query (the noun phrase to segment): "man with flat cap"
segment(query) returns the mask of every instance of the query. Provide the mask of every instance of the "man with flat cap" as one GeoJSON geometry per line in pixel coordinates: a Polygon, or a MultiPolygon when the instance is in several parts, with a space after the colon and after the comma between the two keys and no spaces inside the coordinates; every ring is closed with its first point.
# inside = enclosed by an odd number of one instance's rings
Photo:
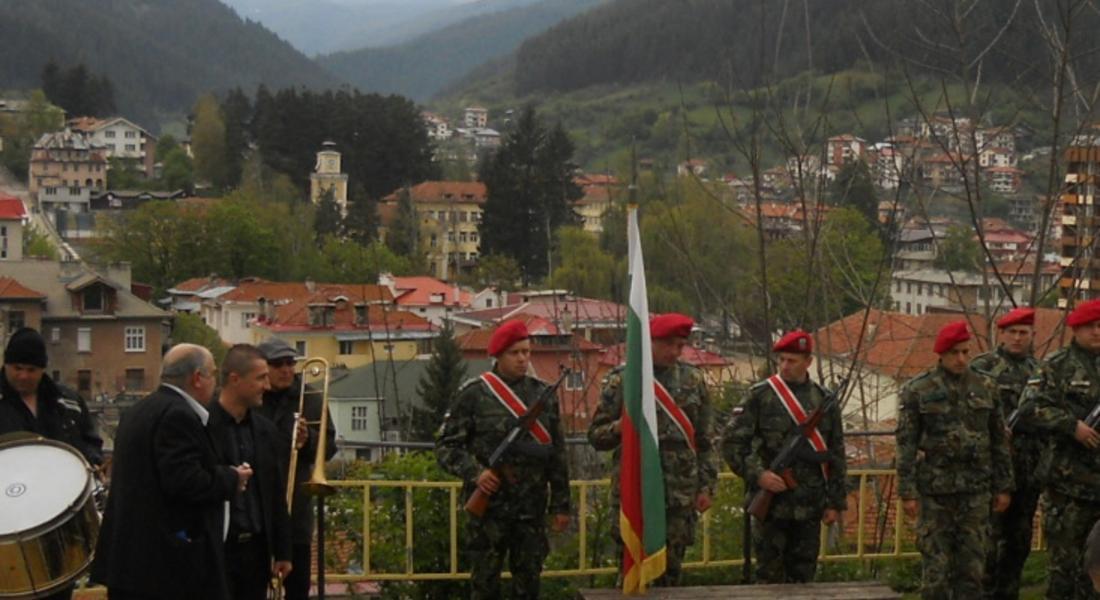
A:
{"type": "MultiPolygon", "coordinates": [[[[298,356],[294,348],[280,338],[271,337],[257,346],[267,363],[270,389],[264,392],[262,405],[253,410],[273,422],[278,433],[277,439],[279,443],[276,455],[279,466],[279,476],[285,480],[289,474],[291,444],[294,428],[298,429],[296,451],[298,455],[291,509],[292,569],[284,582],[285,600],[307,600],[310,587],[311,565],[311,544],[313,533],[315,506],[313,498],[306,494],[300,484],[309,480],[314,464],[320,432],[319,426],[322,403],[321,393],[307,386],[304,407],[304,415],[297,414],[301,405],[301,378],[294,370],[298,356]]],[[[326,420],[328,446],[325,450],[325,461],[331,459],[336,454],[336,431],[330,415],[326,420]]]]}
{"type": "MultiPolygon", "coordinates": [[[[0,376],[0,435],[17,432],[28,432],[71,445],[79,451],[94,467],[102,465],[102,440],[99,435],[94,419],[90,414],[84,401],[75,391],[52,380],[45,372],[48,362],[46,344],[39,332],[31,328],[22,328],[13,333],[5,349],[3,372],[0,376]]],[[[53,600],[71,598],[72,586],[46,598],[53,600]]]]}
{"type": "Polygon", "coordinates": [[[1072,340],[1069,345],[1051,354],[1041,367],[1036,381],[1028,386],[1026,401],[1035,403],[1035,414],[1024,416],[1024,421],[1042,433],[1051,445],[1042,459],[1039,476],[1047,483],[1044,505],[1044,534],[1050,550],[1050,576],[1046,598],[1054,599],[1100,598],[1093,589],[1083,565],[1083,555],[1088,533],[1100,515],[1100,434],[1085,423],[1086,416],[1100,403],[1100,300],[1090,300],[1078,304],[1066,319],[1066,325],[1072,328],[1072,340]]]}
{"type": "Polygon", "coordinates": [[[1036,374],[1039,364],[1032,354],[1035,312],[1034,308],[1020,307],[1010,311],[997,320],[999,344],[995,350],[975,357],[970,365],[972,369],[992,379],[997,386],[999,407],[1008,427],[1012,452],[1015,487],[1008,510],[993,518],[989,558],[986,567],[983,595],[986,599],[1018,599],[1021,573],[1031,548],[1033,521],[1041,490],[1041,485],[1034,475],[1046,441],[1027,420],[1019,420],[1013,425],[1006,421],[1020,407],[1026,384],[1036,374]]]}
{"type": "Polygon", "coordinates": [[[441,468],[464,481],[463,498],[468,498],[476,487],[491,497],[483,517],[469,516],[466,531],[466,544],[471,573],[471,599],[494,599],[502,597],[500,575],[506,556],[512,577],[511,599],[533,599],[539,597],[539,580],[543,563],[549,549],[545,522],[550,515],[554,531],[562,531],[568,526],[570,510],[569,480],[557,399],[553,397],[508,457],[500,475],[487,468],[490,455],[547,387],[546,383],[528,375],[531,347],[527,327],[522,321],[512,320],[499,325],[489,340],[488,354],[496,360],[493,369],[462,385],[444,418],[436,443],[435,452],[441,468]]]}
{"type": "Polygon", "coordinates": [[[745,480],[749,498],[762,488],[776,494],[765,520],[753,522],[753,550],[757,556],[756,578],[761,583],[802,583],[814,580],[819,552],[821,524],[832,525],[846,508],[846,459],[841,411],[839,405],[826,412],[792,469],[795,487],[790,489],[785,479],[768,468],[786,440],[825,402],[829,392],[809,377],[809,370],[812,363],[813,339],[807,332],[795,330],[782,337],[772,348],[777,357],[778,373],[752,386],[727,427],[722,444],[722,455],[733,471],[745,480]]]}
{"type": "Polygon", "coordinates": [[[969,368],[972,343],[966,321],[949,322],[938,333],[933,348],[939,359],[937,366],[905,383],[900,392],[898,429],[896,433],[898,488],[906,515],[917,520],[917,543],[922,556],[922,599],[973,598],[981,596],[993,513],[1002,513],[1009,507],[1013,483],[1011,459],[1003,416],[997,406],[997,391],[991,379],[969,368]]]}
{"type": "MultiPolygon", "coordinates": [[[[670,313],[655,317],[650,321],[651,348],[657,404],[657,434],[665,486],[666,570],[654,583],[659,586],[679,585],[683,558],[687,548],[693,544],[698,514],[709,509],[714,497],[718,464],[713,444],[712,411],[703,374],[699,369],[679,360],[695,325],[691,318],[680,314],[670,313]]],[[[619,476],[623,395],[623,366],[612,369],[603,382],[601,400],[588,431],[588,439],[597,451],[612,451],[612,505],[610,510],[612,533],[618,548],[617,557],[622,561],[623,547],[619,527],[619,476]]]]}

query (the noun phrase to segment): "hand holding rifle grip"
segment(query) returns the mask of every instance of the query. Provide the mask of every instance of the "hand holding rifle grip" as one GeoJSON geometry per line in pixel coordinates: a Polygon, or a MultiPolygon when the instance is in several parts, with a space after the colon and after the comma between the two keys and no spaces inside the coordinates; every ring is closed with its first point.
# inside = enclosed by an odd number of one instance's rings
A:
{"type": "MultiPolygon", "coordinates": [[[[554,395],[565,378],[570,374],[570,370],[566,368],[555,383],[543,391],[534,403],[530,406],[525,414],[518,419],[517,423],[505,438],[497,447],[491,456],[487,467],[498,479],[502,479],[501,464],[504,456],[508,449],[512,446],[522,433],[526,432],[531,424],[542,412],[546,404],[554,395]]],[[[475,488],[464,507],[467,512],[476,517],[483,517],[489,505],[491,494],[484,492],[479,486],[475,488]]]]}

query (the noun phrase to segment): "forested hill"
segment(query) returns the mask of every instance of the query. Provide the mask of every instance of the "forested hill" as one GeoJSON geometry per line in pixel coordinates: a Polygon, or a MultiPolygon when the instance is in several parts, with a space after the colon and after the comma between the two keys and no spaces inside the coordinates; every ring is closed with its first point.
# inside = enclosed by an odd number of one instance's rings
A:
{"type": "MultiPolygon", "coordinates": [[[[663,0],[617,0],[561,23],[545,33],[527,40],[516,53],[512,76],[517,96],[549,91],[569,91],[604,83],[630,84],[651,81],[731,80],[736,86],[755,86],[766,78],[772,82],[808,70],[830,73],[851,67],[862,61],[890,59],[899,50],[929,66],[941,66],[955,58],[948,53],[924,49],[940,44],[952,45],[964,38],[967,54],[973,56],[995,39],[999,41],[981,64],[986,78],[1011,82],[1022,74],[1040,81],[1050,76],[1047,46],[1039,31],[1036,5],[1044,10],[1047,23],[1058,25],[1054,1],[989,0],[973,3],[973,12],[964,17],[965,29],[959,37],[942,14],[933,13],[935,7],[949,10],[957,3],[902,0],[814,0],[807,2],[784,0],[694,0],[678,2],[663,0]],[[1003,24],[1016,14],[1004,35],[997,37],[1003,24]]],[[[1079,10],[1074,16],[1075,38],[1084,57],[1096,43],[1094,37],[1084,32],[1095,31],[1100,19],[1093,10],[1079,10]]],[[[1093,50],[1090,59],[1095,67],[1100,61],[1093,50]]]]}
{"type": "Polygon", "coordinates": [[[164,116],[186,114],[200,93],[238,87],[250,89],[263,82],[274,89],[298,84],[313,88],[338,86],[340,81],[257,23],[240,19],[231,9],[216,0],[2,0],[0,10],[0,89],[40,87],[40,70],[52,58],[62,66],[83,62],[91,72],[106,75],[113,83],[118,111],[155,130],[164,116]]]}
{"type": "Polygon", "coordinates": [[[605,0],[543,0],[529,6],[520,6],[489,14],[475,16],[436,31],[424,34],[400,45],[380,48],[370,48],[318,57],[318,63],[365,91],[403,94],[418,100],[425,100],[447,85],[459,79],[481,64],[512,52],[529,36],[539,33],[562,20],[591,8],[605,0]]]}

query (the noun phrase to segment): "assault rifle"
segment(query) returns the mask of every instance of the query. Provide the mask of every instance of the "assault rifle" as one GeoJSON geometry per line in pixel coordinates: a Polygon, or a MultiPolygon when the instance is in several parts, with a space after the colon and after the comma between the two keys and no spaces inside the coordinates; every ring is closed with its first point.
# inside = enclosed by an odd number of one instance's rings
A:
{"type": "MultiPolygon", "coordinates": [[[[564,369],[558,380],[552,385],[543,391],[523,416],[519,417],[516,424],[492,453],[488,462],[487,468],[500,478],[502,474],[504,458],[509,451],[522,449],[528,454],[536,454],[537,450],[524,445],[519,439],[521,435],[529,430],[529,426],[543,411],[547,402],[555,395],[557,390],[565,378],[570,373],[570,369],[564,369]]],[[[465,510],[474,516],[481,517],[487,510],[491,495],[482,491],[480,487],[475,487],[474,491],[464,506],[465,510]]]]}
{"type": "MultiPolygon", "coordinates": [[[[844,378],[840,383],[836,390],[828,394],[823,402],[796,431],[792,433],[784,443],[783,447],[770,464],[768,470],[780,475],[786,484],[788,490],[793,489],[798,485],[793,476],[793,465],[797,458],[800,447],[814,431],[826,413],[834,407],[848,384],[848,379],[844,378]]],[[[761,488],[753,496],[747,506],[747,512],[761,521],[765,519],[770,509],[770,505],[776,493],[761,488]]]]}

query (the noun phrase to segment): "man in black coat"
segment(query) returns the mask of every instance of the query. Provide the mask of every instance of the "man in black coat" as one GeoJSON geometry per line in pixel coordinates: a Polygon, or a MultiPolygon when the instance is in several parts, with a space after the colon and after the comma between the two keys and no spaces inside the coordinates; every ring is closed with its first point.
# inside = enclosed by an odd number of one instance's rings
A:
{"type": "Polygon", "coordinates": [[[222,363],[221,374],[222,385],[217,402],[211,403],[209,429],[225,461],[231,465],[249,465],[255,473],[244,491],[235,495],[230,506],[230,522],[226,544],[226,565],[232,597],[236,600],[265,600],[272,576],[284,579],[291,571],[291,542],[290,519],[286,504],[286,479],[281,476],[276,452],[280,445],[274,424],[254,410],[261,405],[264,392],[269,389],[267,364],[263,355],[253,345],[237,344],[228,351],[222,363]]]}
{"type": "MultiPolygon", "coordinates": [[[[297,446],[298,456],[291,512],[293,570],[285,582],[286,600],[306,600],[309,592],[311,569],[311,544],[315,509],[313,499],[303,492],[300,484],[309,480],[316,455],[322,399],[321,394],[307,389],[303,417],[296,419],[300,403],[301,380],[295,373],[297,352],[282,339],[270,338],[258,346],[268,362],[270,389],[264,394],[263,405],[256,411],[274,421],[280,436],[280,473],[287,477],[289,470],[291,439],[294,429],[298,427],[297,446]],[[306,420],[316,424],[305,425],[306,420]]],[[[331,459],[336,451],[335,444],[336,432],[330,417],[326,421],[328,443],[325,449],[325,460],[331,459]]]]}
{"type": "MultiPolygon", "coordinates": [[[[48,360],[45,341],[37,330],[22,327],[12,335],[5,349],[3,372],[0,376],[0,435],[15,432],[29,432],[74,446],[95,468],[102,464],[102,440],[84,401],[76,392],[53,381],[45,372],[48,360]]],[[[71,597],[74,585],[47,597],[43,600],[66,600],[71,597]]]]}
{"type": "Polygon", "coordinates": [[[174,600],[228,600],[223,544],[229,500],[246,487],[253,470],[246,466],[225,466],[206,426],[216,381],[213,357],[204,347],[182,343],[169,350],[163,358],[160,387],[124,414],[116,435],[112,469],[111,486],[91,574],[92,581],[106,585],[109,600],[143,599],[174,600]]]}

